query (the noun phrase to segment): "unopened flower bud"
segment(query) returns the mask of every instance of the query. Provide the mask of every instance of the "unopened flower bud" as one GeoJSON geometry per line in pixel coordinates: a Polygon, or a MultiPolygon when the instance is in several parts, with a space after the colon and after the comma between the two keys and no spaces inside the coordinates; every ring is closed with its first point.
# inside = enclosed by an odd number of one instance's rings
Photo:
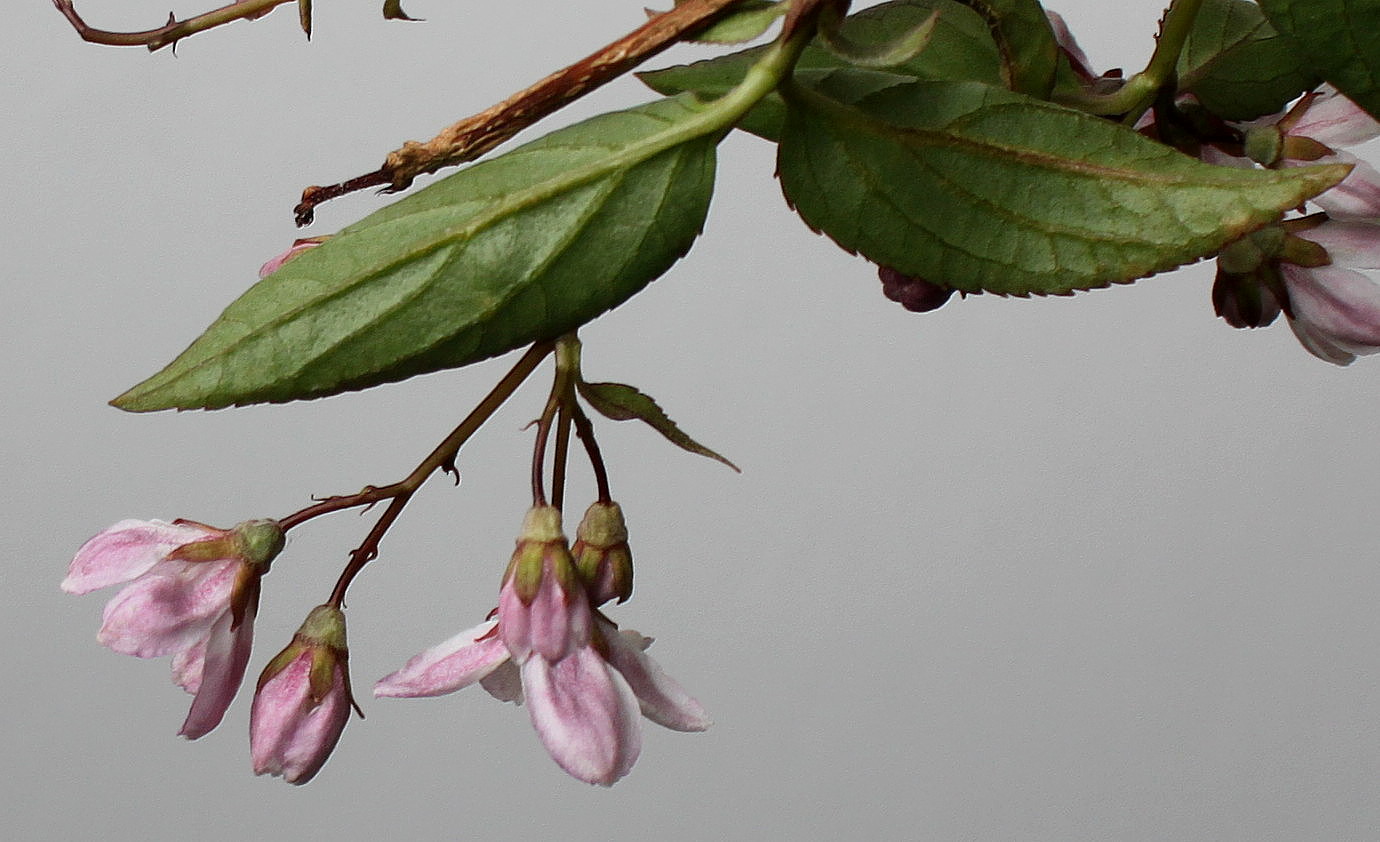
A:
{"type": "Polygon", "coordinates": [[[348,677],[344,613],[332,605],[322,605],[312,610],[289,645],[270,662],[259,679],[251,713],[250,736],[254,773],[279,775],[291,784],[304,784],[318,772],[338,742],[354,702],[348,677]]]}
{"type": "Polygon", "coordinates": [[[945,304],[955,290],[917,276],[908,276],[891,267],[879,266],[878,274],[882,283],[883,293],[887,298],[901,304],[904,308],[913,312],[926,312],[934,310],[945,304]]]}
{"type": "Polygon", "coordinates": [[[1212,292],[1212,299],[1215,312],[1234,328],[1256,328],[1270,325],[1278,316],[1282,308],[1271,284],[1263,279],[1277,274],[1277,270],[1269,264],[1263,264],[1249,273],[1232,273],[1219,266],[1212,292]]]}
{"type": "Polygon", "coordinates": [[[589,507],[576,531],[576,540],[571,551],[579,574],[584,583],[591,602],[597,606],[615,598],[621,604],[631,595],[633,583],[633,569],[631,553],[627,541],[628,534],[621,507],[615,503],[596,502],[589,507]]]}

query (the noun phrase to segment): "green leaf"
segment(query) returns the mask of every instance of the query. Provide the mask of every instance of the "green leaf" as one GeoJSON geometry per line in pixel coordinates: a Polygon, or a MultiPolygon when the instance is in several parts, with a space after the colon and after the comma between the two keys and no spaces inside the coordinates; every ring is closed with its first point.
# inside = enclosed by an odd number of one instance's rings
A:
{"type": "MultiPolygon", "coordinates": [[[[841,21],[838,17],[829,18],[827,14],[821,16],[819,38],[825,47],[850,65],[872,69],[885,69],[902,65],[915,59],[929,44],[938,21],[938,12],[934,12],[916,27],[897,36],[894,40],[877,45],[863,45],[850,40],[841,30],[841,21]]],[[[826,13],[835,7],[824,6],[826,13]]]]}
{"type": "Polygon", "coordinates": [[[1332,84],[1372,115],[1380,119],[1380,0],[1260,0],[1260,5],[1275,28],[1293,42],[1298,52],[1313,71],[1332,84]]]}
{"type": "Polygon", "coordinates": [[[717,131],[707,133],[700,117],[706,107],[682,98],[601,116],[551,134],[490,161],[474,165],[369,216],[318,247],[300,254],[233,302],[219,319],[167,368],[113,401],[122,409],[208,408],[325,396],[467,364],[570,331],[632,296],[684,254],[700,231],[712,191],[717,131]]]}
{"type": "Polygon", "coordinates": [[[1057,41],[1041,4],[1036,0],[963,0],[964,4],[980,14],[989,26],[1000,53],[1004,84],[1011,90],[1039,98],[1047,98],[1053,88],[1059,56],[1057,41]]]}
{"type": "Polygon", "coordinates": [[[1207,255],[1338,182],[1347,172],[1345,165],[1272,171],[1209,166],[1154,142],[1121,125],[993,87],[973,83],[921,82],[882,84],[866,71],[835,71],[818,79],[813,87],[791,89],[791,106],[778,152],[778,169],[786,197],[810,226],[877,263],[963,291],[1019,295],[1060,294],[1122,282],[1172,268],[1207,255]]]}
{"type": "Polygon", "coordinates": [[[1293,47],[1270,26],[1258,5],[1248,0],[1207,0],[1200,10],[1180,57],[1177,71],[1180,91],[1193,94],[1210,111],[1228,120],[1249,120],[1281,111],[1289,102],[1321,81],[1320,77],[1307,69],[1293,47]]]}
{"type": "Polygon", "coordinates": [[[730,13],[686,40],[703,43],[722,44],[735,44],[750,41],[763,35],[777,19],[784,15],[788,7],[788,3],[765,0],[746,0],[733,8],[730,13]]]}
{"type": "MultiPolygon", "coordinates": [[[[1002,85],[1001,58],[984,18],[954,0],[904,0],[875,6],[847,17],[839,32],[865,49],[887,45],[924,23],[935,11],[940,14],[927,48],[907,62],[889,71],[914,79],[970,80],[1002,85]]],[[[736,85],[765,48],[754,48],[714,59],[638,74],[641,80],[660,93],[672,94],[690,91],[707,98],[718,97],[736,85]]],[[[768,95],[737,124],[740,128],[775,142],[779,137],[786,107],[777,94],[768,95]]],[[[803,51],[796,70],[819,70],[845,67],[846,63],[827,49],[813,45],[803,51]]]]}
{"type": "Polygon", "coordinates": [[[740,473],[740,469],[730,461],[712,450],[701,445],[682,431],[666,414],[653,398],[628,385],[616,383],[589,383],[582,380],[576,382],[580,394],[598,412],[608,418],[619,421],[636,419],[645,422],[659,432],[669,441],[687,451],[716,460],[740,473]]]}

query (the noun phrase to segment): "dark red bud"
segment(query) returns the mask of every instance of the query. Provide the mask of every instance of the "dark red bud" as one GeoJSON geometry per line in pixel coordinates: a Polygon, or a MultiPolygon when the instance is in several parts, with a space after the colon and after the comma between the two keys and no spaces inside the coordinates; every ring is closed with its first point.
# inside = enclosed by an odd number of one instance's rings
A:
{"type": "Polygon", "coordinates": [[[878,272],[882,285],[884,295],[889,299],[901,304],[904,308],[913,312],[928,312],[943,306],[953,294],[954,290],[919,277],[905,275],[897,270],[886,266],[879,266],[878,272]]]}

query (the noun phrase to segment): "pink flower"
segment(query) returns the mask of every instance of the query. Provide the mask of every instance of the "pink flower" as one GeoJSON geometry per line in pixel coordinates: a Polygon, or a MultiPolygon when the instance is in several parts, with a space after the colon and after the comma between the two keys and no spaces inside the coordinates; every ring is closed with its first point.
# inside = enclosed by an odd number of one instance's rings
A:
{"type": "Polygon", "coordinates": [[[320,245],[325,241],[325,237],[297,239],[288,249],[270,259],[261,266],[259,272],[259,278],[264,278],[280,269],[285,264],[303,252],[320,245]]]}
{"type": "Polygon", "coordinates": [[[343,613],[332,605],[322,605],[312,610],[288,647],[272,660],[259,679],[251,713],[250,731],[251,753],[255,773],[280,776],[293,785],[305,784],[320,770],[337,743],[354,705],[347,669],[348,654],[343,613]]]}
{"type": "MultiPolygon", "coordinates": [[[[1337,148],[1356,145],[1380,136],[1380,122],[1329,85],[1323,85],[1317,93],[1304,98],[1274,124],[1279,139],[1274,161],[1261,161],[1268,165],[1276,162],[1284,166],[1300,166],[1313,164],[1344,163],[1352,165],[1352,171],[1342,182],[1311,200],[1334,219],[1373,220],[1380,218],[1380,174],[1373,166],[1337,148]]],[[[1247,131],[1248,151],[1252,151],[1252,134],[1259,128],[1247,131]]],[[[1267,136],[1266,147],[1274,147],[1267,136]]]]}
{"type": "Polygon", "coordinates": [[[1336,220],[1325,222],[1315,228],[1298,232],[1296,236],[1321,246],[1330,262],[1311,266],[1281,260],[1279,268],[1290,302],[1290,326],[1302,345],[1315,356],[1338,365],[1347,365],[1359,356],[1380,352],[1380,286],[1356,269],[1380,269],[1380,225],[1336,220]]]}
{"type": "Polygon", "coordinates": [[[181,519],[175,522],[124,520],[92,538],[77,553],[61,586],[65,592],[80,594],[121,583],[128,583],[106,606],[98,641],[117,652],[143,658],[172,655],[173,680],[195,697],[179,734],[193,740],[218,726],[242,680],[252,645],[252,630],[259,597],[260,579],[284,544],[283,532],[275,521],[247,521],[227,531],[181,519]]]}
{"type": "Polygon", "coordinates": [[[593,612],[575,574],[556,510],[544,506],[530,511],[501,592],[497,619],[485,622],[415,656],[401,669],[377,682],[374,693],[380,697],[429,697],[454,692],[477,681],[500,701],[527,702],[534,728],[551,756],[566,772],[583,781],[609,786],[628,773],[639,755],[641,739],[639,714],[676,731],[702,731],[711,724],[703,708],[643,652],[652,641],[631,631],[620,631],[609,621],[593,612]]]}

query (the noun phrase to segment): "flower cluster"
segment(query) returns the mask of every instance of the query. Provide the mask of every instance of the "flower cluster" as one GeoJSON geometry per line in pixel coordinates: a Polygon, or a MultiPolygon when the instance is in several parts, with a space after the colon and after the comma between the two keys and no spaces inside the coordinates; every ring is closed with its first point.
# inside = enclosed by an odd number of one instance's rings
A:
{"type": "Polygon", "coordinates": [[[652,641],[632,631],[620,630],[596,609],[605,600],[625,597],[631,586],[631,569],[621,511],[613,504],[594,504],[576,533],[580,564],[567,546],[558,509],[539,505],[529,511],[500,590],[497,616],[415,656],[396,672],[378,681],[374,693],[381,697],[429,697],[453,692],[476,682],[501,701],[526,702],[534,728],[553,759],[570,775],[587,782],[609,786],[628,773],[638,756],[641,743],[639,713],[659,724],[678,731],[702,731],[711,724],[704,709],[643,652],[652,641]]]}
{"type": "Polygon", "coordinates": [[[1341,149],[1380,136],[1380,123],[1332,87],[1324,85],[1318,92],[1306,95],[1283,114],[1243,127],[1245,156],[1233,158],[1214,151],[1210,157],[1217,162],[1241,166],[1288,167],[1319,163],[1343,163],[1352,166],[1350,174],[1340,183],[1311,200],[1322,213],[1284,221],[1280,226],[1259,232],[1227,249],[1220,259],[1213,298],[1217,313],[1236,328],[1269,325],[1282,310],[1301,345],[1320,359],[1346,366],[1358,356],[1380,351],[1380,286],[1356,269],[1380,269],[1380,172],[1341,149]]]}

